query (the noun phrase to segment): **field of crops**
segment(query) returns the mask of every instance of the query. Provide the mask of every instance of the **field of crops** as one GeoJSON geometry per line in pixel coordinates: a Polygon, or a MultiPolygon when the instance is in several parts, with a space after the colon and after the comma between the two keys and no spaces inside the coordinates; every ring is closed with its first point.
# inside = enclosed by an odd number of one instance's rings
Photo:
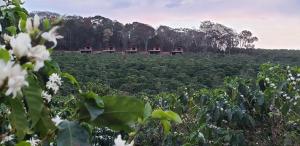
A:
{"type": "Polygon", "coordinates": [[[206,87],[217,87],[222,85],[225,77],[230,77],[237,76],[245,78],[252,78],[256,76],[258,72],[259,65],[263,63],[268,63],[296,65],[300,65],[300,52],[277,51],[271,52],[270,51],[259,55],[251,55],[239,54],[231,55],[209,54],[189,54],[174,56],[140,55],[102,54],[95,54],[91,55],[75,53],[55,53],[53,59],[59,62],[63,71],[71,72],[81,83],[94,82],[103,84],[112,88],[133,94],[144,92],[150,94],[156,94],[162,92],[168,92],[175,91],[180,88],[187,87],[195,90],[206,87]]]}
{"type": "MultiPolygon", "coordinates": [[[[201,145],[298,145],[300,128],[299,105],[299,68],[295,65],[300,65],[299,52],[295,51],[267,51],[254,55],[236,54],[232,55],[212,54],[189,54],[174,56],[144,55],[99,54],[55,53],[53,59],[61,65],[61,69],[74,75],[85,88],[101,95],[130,95],[149,103],[155,108],[174,111],[181,116],[183,123],[178,125],[173,125],[170,133],[164,136],[158,122],[153,121],[146,124],[138,130],[135,141],[136,145],[186,146],[201,145]]],[[[97,143],[107,145],[113,145],[112,139],[96,139],[97,143]]],[[[66,92],[71,92],[69,88],[65,87],[66,92]]],[[[104,135],[108,133],[104,131],[104,135]]]]}

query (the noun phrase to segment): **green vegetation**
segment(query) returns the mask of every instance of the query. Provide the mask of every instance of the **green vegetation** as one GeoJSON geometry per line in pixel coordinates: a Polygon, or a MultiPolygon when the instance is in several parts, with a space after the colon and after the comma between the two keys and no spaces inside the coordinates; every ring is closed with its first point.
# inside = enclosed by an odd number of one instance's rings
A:
{"type": "Polygon", "coordinates": [[[69,72],[77,78],[80,82],[92,84],[93,83],[102,84],[121,91],[127,92],[130,94],[135,94],[143,92],[149,94],[156,94],[162,92],[174,92],[181,88],[187,88],[195,90],[206,87],[218,87],[223,84],[224,78],[227,77],[237,76],[245,78],[252,78],[257,75],[260,64],[269,62],[290,65],[300,65],[300,51],[280,51],[256,50],[253,55],[241,54],[225,55],[212,53],[196,54],[189,54],[174,56],[139,55],[103,54],[98,54],[90,55],[74,53],[55,53],[53,59],[57,61],[61,64],[62,70],[69,72]]]}
{"type": "MultiPolygon", "coordinates": [[[[250,54],[235,54],[231,55],[213,54],[189,54],[174,56],[142,55],[100,54],[54,53],[53,59],[59,62],[62,66],[62,70],[72,73],[82,83],[84,88],[88,89],[100,95],[132,95],[150,104],[149,107],[166,111],[154,110],[152,117],[161,119],[155,121],[151,120],[145,121],[139,119],[139,125],[134,133],[130,133],[129,136],[135,136],[135,144],[146,146],[168,146],[221,145],[233,145],[237,146],[250,145],[287,145],[294,146],[300,143],[299,139],[300,133],[300,111],[299,106],[300,102],[300,67],[286,67],[287,65],[296,66],[300,64],[299,51],[275,50],[255,50],[250,54]],[[170,110],[179,114],[182,120],[182,124],[176,125],[171,125],[168,116],[160,117],[170,110]],[[171,130],[164,132],[162,128],[171,130]],[[274,64],[263,64],[269,62],[274,64]]],[[[98,139],[96,143],[112,145],[112,143],[103,139],[98,139]]],[[[65,92],[73,89],[64,87],[65,92]]]]}

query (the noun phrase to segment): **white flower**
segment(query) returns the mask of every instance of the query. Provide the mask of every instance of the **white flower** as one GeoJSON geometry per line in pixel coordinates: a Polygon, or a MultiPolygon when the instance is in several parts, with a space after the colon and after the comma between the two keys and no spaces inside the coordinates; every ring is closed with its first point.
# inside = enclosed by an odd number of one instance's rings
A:
{"type": "Polygon", "coordinates": [[[297,102],[294,102],[293,105],[297,105],[297,102]]]}
{"type": "Polygon", "coordinates": [[[38,28],[40,24],[40,18],[37,14],[36,16],[35,14],[33,24],[34,29],[38,29],[38,28]]]}
{"type": "Polygon", "coordinates": [[[287,100],[291,99],[288,95],[286,98],[287,100]]]}
{"type": "Polygon", "coordinates": [[[11,37],[10,44],[13,49],[14,54],[19,58],[20,58],[27,55],[28,51],[32,46],[31,45],[31,39],[29,35],[30,34],[24,33],[19,33],[16,37],[12,38],[11,37]]]}
{"type": "Polygon", "coordinates": [[[29,142],[31,146],[38,146],[38,145],[40,141],[39,139],[32,138],[29,140],[26,141],[29,142]]]}
{"type": "Polygon", "coordinates": [[[268,82],[271,80],[268,78],[265,79],[267,83],[268,82]]]}
{"type": "Polygon", "coordinates": [[[49,32],[44,32],[42,35],[43,38],[49,41],[54,43],[54,46],[53,44],[52,48],[56,47],[57,43],[57,39],[61,39],[64,37],[62,36],[57,34],[56,30],[60,28],[57,26],[53,27],[49,32]]]}
{"type": "Polygon", "coordinates": [[[10,70],[12,66],[12,63],[11,62],[7,63],[6,63],[2,60],[0,60],[0,87],[2,86],[10,73],[10,70]]]}
{"type": "Polygon", "coordinates": [[[28,18],[26,22],[26,31],[29,33],[35,30],[36,28],[37,30],[40,24],[40,17],[37,15],[35,15],[32,21],[32,18],[28,18]]]}
{"type": "Polygon", "coordinates": [[[44,98],[48,103],[51,101],[52,97],[47,91],[42,91],[41,95],[43,99],[44,98]]]}
{"type": "Polygon", "coordinates": [[[30,48],[28,53],[28,57],[33,59],[35,62],[34,72],[35,71],[37,71],[44,66],[44,61],[49,60],[50,60],[50,54],[49,52],[44,45],[37,45],[37,46],[30,48]]]}
{"type": "Polygon", "coordinates": [[[292,81],[296,79],[294,77],[290,77],[290,78],[292,81]]]}
{"type": "Polygon", "coordinates": [[[29,32],[33,30],[32,22],[32,18],[27,18],[26,25],[26,31],[29,32]]]}
{"type": "Polygon", "coordinates": [[[3,38],[6,43],[10,42],[10,41],[12,38],[12,36],[7,35],[9,34],[5,34],[4,33],[3,38]]]}
{"type": "Polygon", "coordinates": [[[56,93],[57,95],[58,89],[59,91],[59,86],[54,82],[52,82],[48,81],[46,84],[46,88],[53,91],[55,95],[56,93]]]}
{"type": "Polygon", "coordinates": [[[28,86],[28,82],[26,81],[26,77],[27,73],[25,69],[24,71],[19,64],[15,64],[10,70],[10,73],[8,77],[8,85],[7,83],[8,89],[5,94],[8,96],[12,94],[13,94],[13,97],[16,97],[17,93],[20,92],[22,87],[24,86],[28,86]]]}
{"type": "Polygon", "coordinates": [[[61,77],[56,73],[55,73],[51,74],[51,76],[49,77],[49,81],[54,82],[58,84],[60,87],[62,84],[61,77]]]}
{"type": "Polygon", "coordinates": [[[115,145],[113,146],[133,146],[134,142],[133,140],[130,144],[126,144],[126,141],[122,140],[121,135],[117,135],[119,136],[114,140],[115,145]]]}
{"type": "Polygon", "coordinates": [[[63,121],[57,114],[55,118],[52,118],[52,120],[55,124],[57,126],[63,121]]]}
{"type": "Polygon", "coordinates": [[[3,144],[10,141],[14,139],[14,135],[8,135],[10,136],[5,136],[3,140],[2,140],[0,144],[3,144]]]}

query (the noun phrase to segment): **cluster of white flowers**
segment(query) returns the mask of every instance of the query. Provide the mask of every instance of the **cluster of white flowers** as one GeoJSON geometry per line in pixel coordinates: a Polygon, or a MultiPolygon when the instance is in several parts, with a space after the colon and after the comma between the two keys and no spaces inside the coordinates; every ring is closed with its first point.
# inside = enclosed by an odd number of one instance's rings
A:
{"type": "Polygon", "coordinates": [[[207,124],[207,127],[213,129],[220,130],[221,128],[215,125],[211,124],[207,124]]]}
{"type": "Polygon", "coordinates": [[[294,105],[298,105],[297,104],[298,99],[300,99],[300,96],[298,95],[297,95],[293,97],[290,96],[286,93],[282,91],[281,94],[281,95],[284,99],[288,101],[294,105]]]}
{"type": "MultiPolygon", "coordinates": [[[[290,82],[291,82],[292,85],[295,86],[297,85],[297,81],[300,81],[300,77],[299,79],[300,75],[300,74],[296,75],[298,76],[297,79],[294,77],[291,71],[289,65],[287,68],[288,75],[288,79],[286,79],[290,82]]],[[[295,90],[295,87],[294,88],[295,90]]]]}
{"type": "Polygon", "coordinates": [[[134,145],[134,141],[133,140],[130,144],[126,144],[126,141],[122,140],[121,135],[118,135],[116,139],[114,141],[115,145],[113,146],[133,146],[134,145]]]}
{"type": "MultiPolygon", "coordinates": [[[[21,91],[22,87],[28,86],[28,82],[26,81],[27,71],[23,69],[19,62],[20,58],[26,57],[30,62],[34,64],[34,71],[37,71],[44,66],[44,62],[50,59],[50,54],[45,45],[40,45],[32,46],[32,41],[31,34],[39,31],[40,22],[40,18],[36,15],[33,19],[29,17],[26,22],[26,31],[19,33],[14,36],[10,36],[7,34],[3,34],[3,39],[6,44],[11,46],[12,49],[8,51],[10,55],[10,60],[7,62],[3,60],[0,60],[0,89],[6,90],[5,94],[8,96],[13,95],[15,98],[21,91]]],[[[55,31],[60,27],[54,27],[48,32],[38,33],[42,38],[50,42],[53,42],[55,47],[57,43],[57,39],[64,38],[58,35],[55,31]]],[[[48,86],[56,93],[59,90],[53,84],[48,86]]],[[[48,102],[50,96],[45,92],[43,92],[43,95],[48,102]]],[[[22,30],[21,25],[21,20],[19,24],[19,29],[22,30]]],[[[2,26],[0,26],[0,30],[2,30],[2,26]]],[[[1,46],[2,49],[6,47],[1,46]]]]}
{"type": "Polygon", "coordinates": [[[59,86],[63,85],[62,84],[62,82],[61,77],[56,73],[54,73],[50,75],[49,80],[46,84],[47,89],[51,90],[55,93],[53,94],[57,94],[58,90],[59,90],[59,86]]]}
{"type": "MultiPolygon", "coordinates": [[[[51,91],[55,94],[57,94],[58,91],[60,86],[62,85],[62,81],[60,76],[56,73],[54,73],[50,75],[49,80],[46,84],[46,88],[50,91],[51,91]]],[[[48,91],[42,91],[42,94],[41,95],[48,103],[51,102],[52,96],[48,91]]]]}
{"type": "Polygon", "coordinates": [[[270,85],[271,88],[276,89],[278,87],[271,81],[270,80],[267,76],[267,78],[265,78],[266,83],[270,85]]]}

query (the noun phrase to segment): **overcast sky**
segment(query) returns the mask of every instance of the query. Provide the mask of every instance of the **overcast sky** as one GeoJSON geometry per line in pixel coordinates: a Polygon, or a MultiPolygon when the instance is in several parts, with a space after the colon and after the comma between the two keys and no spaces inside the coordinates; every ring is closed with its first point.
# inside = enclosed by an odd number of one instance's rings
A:
{"type": "Polygon", "coordinates": [[[178,27],[199,28],[200,22],[206,20],[211,20],[233,28],[237,31],[247,29],[253,32],[261,40],[257,43],[257,47],[262,48],[271,48],[278,49],[282,48],[289,49],[300,49],[300,0],[25,0],[25,7],[30,11],[44,10],[56,12],[61,14],[89,16],[99,15],[125,23],[130,23],[136,21],[146,23],[156,27],[160,25],[167,25],[173,27],[178,27]]]}

